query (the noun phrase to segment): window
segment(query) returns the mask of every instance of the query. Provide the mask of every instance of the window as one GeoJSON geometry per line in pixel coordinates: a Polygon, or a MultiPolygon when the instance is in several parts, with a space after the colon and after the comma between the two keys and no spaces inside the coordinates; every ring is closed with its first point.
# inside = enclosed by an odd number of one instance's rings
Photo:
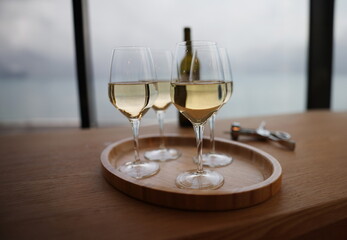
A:
{"type": "MultiPolygon", "coordinates": [[[[183,40],[183,28],[189,25],[192,29],[192,38],[196,40],[209,40],[216,41],[222,47],[228,48],[230,54],[234,79],[234,92],[229,102],[218,113],[219,118],[228,118],[257,115],[301,112],[306,110],[306,61],[308,34],[308,1],[300,1],[252,0],[248,1],[226,0],[211,1],[205,0],[188,1],[184,0],[166,1],[155,0],[141,1],[102,0],[104,1],[89,0],[89,4],[92,50],[94,69],[98,121],[99,125],[120,123],[128,121],[112,107],[107,98],[107,86],[111,55],[111,51],[115,46],[126,45],[143,45],[155,48],[164,48],[174,50],[175,44],[183,40]]],[[[177,111],[174,107],[170,107],[166,119],[177,120],[177,111]]],[[[144,118],[144,122],[153,122],[155,115],[151,110],[144,118]]]]}
{"type": "MultiPolygon", "coordinates": [[[[194,0],[190,1],[180,0],[170,1],[150,0],[146,1],[136,0],[129,1],[115,0],[89,0],[89,9],[95,91],[97,111],[97,120],[99,125],[120,124],[127,121],[108,101],[107,86],[112,48],[121,45],[144,45],[154,48],[174,49],[176,43],[183,40],[183,28],[187,26],[192,27],[192,38],[198,40],[211,40],[228,49],[230,54],[234,79],[234,93],[229,102],[219,112],[219,118],[230,118],[256,115],[301,112],[306,110],[306,60],[308,36],[309,1],[293,0],[278,1],[274,0],[251,0],[247,1],[227,0],[194,0]]],[[[53,0],[49,1],[31,0],[24,1],[2,0],[0,6],[0,125],[16,124],[30,126],[79,126],[79,115],[75,66],[71,0],[53,0]]],[[[347,87],[345,62],[346,58],[346,18],[343,14],[347,4],[336,0],[334,70],[332,110],[346,110],[347,97],[343,90],[347,87]]],[[[176,121],[178,111],[172,106],[168,111],[166,120],[176,121]]],[[[150,111],[143,120],[152,123],[156,118],[154,112],[150,111]]]]}
{"type": "Polygon", "coordinates": [[[77,91],[76,87],[73,30],[71,0],[40,1],[33,0],[21,1],[5,0],[0,2],[0,42],[1,46],[0,53],[0,125],[41,126],[79,126],[79,114],[77,102],[77,91]]]}
{"type": "Polygon", "coordinates": [[[347,8],[347,3],[342,0],[337,0],[335,3],[334,33],[334,57],[333,62],[334,66],[333,69],[332,92],[332,110],[340,111],[344,110],[345,112],[347,109],[347,96],[346,92],[347,86],[347,32],[347,18],[346,14],[347,8]]]}

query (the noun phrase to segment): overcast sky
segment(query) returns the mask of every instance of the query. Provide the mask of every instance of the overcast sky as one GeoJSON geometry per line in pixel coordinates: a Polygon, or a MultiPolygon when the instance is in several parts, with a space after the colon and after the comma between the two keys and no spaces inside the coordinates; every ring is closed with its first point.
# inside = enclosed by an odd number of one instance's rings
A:
{"type": "MultiPolygon", "coordinates": [[[[306,68],[306,60],[308,33],[308,0],[249,0],[245,1],[231,0],[146,0],[89,0],[92,52],[95,76],[97,80],[107,76],[112,48],[121,45],[145,45],[154,48],[174,49],[175,43],[181,41],[183,37],[182,32],[183,27],[188,26],[192,27],[193,39],[217,41],[219,45],[229,49],[234,73],[259,73],[275,72],[302,73],[306,68]]],[[[52,76],[56,75],[69,76],[74,76],[74,51],[71,0],[0,0],[0,73],[26,72],[31,75],[38,76],[52,76]]],[[[335,54],[336,59],[337,71],[342,73],[346,68],[342,65],[346,62],[347,26],[347,17],[341,13],[347,10],[347,3],[340,0],[336,1],[337,27],[335,34],[335,42],[340,48],[335,54]]]]}

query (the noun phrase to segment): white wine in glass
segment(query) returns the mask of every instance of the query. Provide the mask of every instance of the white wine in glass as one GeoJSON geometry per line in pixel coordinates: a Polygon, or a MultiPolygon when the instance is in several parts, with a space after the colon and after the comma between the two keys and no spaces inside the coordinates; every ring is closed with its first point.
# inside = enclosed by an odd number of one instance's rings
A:
{"type": "Polygon", "coordinates": [[[134,161],[128,162],[118,167],[118,170],[136,179],[140,179],[152,176],[159,171],[159,166],[157,163],[140,159],[139,150],[139,141],[138,141],[140,121],[144,114],[151,108],[155,101],[158,93],[157,90],[156,77],[150,50],[144,47],[120,47],[113,50],[111,65],[110,76],[108,87],[108,93],[110,101],[130,122],[132,127],[134,142],[134,161]]]}
{"type": "Polygon", "coordinates": [[[165,112],[171,104],[170,89],[170,85],[172,62],[172,55],[171,51],[167,50],[157,50],[152,50],[152,54],[154,62],[154,66],[156,71],[157,77],[158,96],[154,103],[152,108],[155,110],[157,117],[159,125],[160,139],[160,144],[158,149],[147,151],[144,155],[146,159],[154,161],[165,161],[174,160],[180,157],[181,153],[176,149],[172,148],[168,148],[165,146],[164,133],[164,122],[165,112]]]}
{"type": "Polygon", "coordinates": [[[156,82],[148,82],[140,81],[138,82],[113,82],[109,83],[109,97],[112,104],[124,115],[131,121],[133,119],[139,119],[149,110],[155,99],[157,94],[156,86],[156,82]]]}
{"type": "Polygon", "coordinates": [[[174,103],[178,110],[188,119],[194,124],[203,124],[223,105],[228,93],[228,91],[231,87],[231,83],[222,81],[200,81],[180,82],[172,83],[172,90],[177,97],[178,98],[174,98],[174,103]]]}
{"type": "Polygon", "coordinates": [[[173,72],[171,83],[171,98],[174,105],[193,125],[196,137],[197,145],[197,169],[188,171],[180,174],[176,179],[176,184],[179,188],[194,189],[216,189],[222,186],[224,182],[224,177],[216,171],[204,169],[202,162],[202,149],[204,124],[223,104],[229,95],[230,83],[224,81],[224,75],[218,50],[216,43],[204,41],[193,41],[189,42],[177,43],[174,63],[177,67],[174,69],[179,69],[179,64],[188,48],[191,48],[193,53],[190,70],[185,72],[177,70],[173,72]],[[188,77],[185,73],[189,72],[188,77]]]}

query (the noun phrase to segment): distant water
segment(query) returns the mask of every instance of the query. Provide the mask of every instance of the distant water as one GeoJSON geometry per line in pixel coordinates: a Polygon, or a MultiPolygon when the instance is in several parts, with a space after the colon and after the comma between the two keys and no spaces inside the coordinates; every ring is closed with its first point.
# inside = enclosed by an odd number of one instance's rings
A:
{"type": "Polygon", "coordinates": [[[48,126],[61,125],[78,125],[79,123],[78,117],[79,115],[77,103],[77,88],[75,79],[43,78],[23,78],[17,79],[12,78],[8,79],[0,79],[0,124],[7,124],[42,125],[48,126]]]}
{"type": "MultiPolygon", "coordinates": [[[[21,79],[0,79],[0,125],[14,124],[38,126],[79,126],[79,114],[77,92],[77,87],[75,79],[41,79],[37,78],[21,79]]],[[[306,110],[306,77],[302,75],[292,75],[271,74],[267,75],[234,75],[234,91],[230,101],[218,112],[218,119],[282,113],[302,112],[306,110]]],[[[127,123],[127,120],[109,103],[107,93],[107,79],[97,79],[94,86],[96,102],[98,125],[121,124],[127,123]]],[[[333,89],[332,109],[338,111],[347,111],[347,76],[334,76],[333,89]]],[[[143,118],[143,124],[147,124],[156,123],[156,118],[153,111],[149,111],[143,118]]],[[[166,121],[177,121],[177,111],[172,105],[167,112],[166,121]]]]}

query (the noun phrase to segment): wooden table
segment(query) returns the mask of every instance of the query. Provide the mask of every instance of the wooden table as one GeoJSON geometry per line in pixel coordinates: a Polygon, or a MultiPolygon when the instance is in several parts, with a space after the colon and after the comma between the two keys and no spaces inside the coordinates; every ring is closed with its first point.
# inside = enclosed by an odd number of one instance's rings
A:
{"type": "MultiPolygon", "coordinates": [[[[267,121],[267,128],[288,131],[297,142],[297,147],[294,152],[283,149],[273,144],[248,140],[242,141],[267,152],[278,159],[283,169],[283,181],[281,191],[271,199],[259,205],[244,209],[219,212],[199,212],[176,210],[148,204],[131,198],[118,191],[105,181],[101,173],[100,154],[109,143],[131,136],[130,126],[84,130],[70,130],[40,133],[9,135],[0,137],[0,239],[172,239],[293,239],[347,239],[347,149],[347,113],[335,113],[327,111],[314,111],[305,113],[237,119],[244,127],[255,127],[263,120],[267,121]]],[[[224,132],[231,125],[231,120],[219,120],[216,126],[216,137],[229,138],[224,132]]],[[[178,128],[175,124],[167,124],[166,133],[194,133],[191,129],[178,128]]],[[[157,126],[141,127],[140,134],[157,133],[157,126]]]]}

